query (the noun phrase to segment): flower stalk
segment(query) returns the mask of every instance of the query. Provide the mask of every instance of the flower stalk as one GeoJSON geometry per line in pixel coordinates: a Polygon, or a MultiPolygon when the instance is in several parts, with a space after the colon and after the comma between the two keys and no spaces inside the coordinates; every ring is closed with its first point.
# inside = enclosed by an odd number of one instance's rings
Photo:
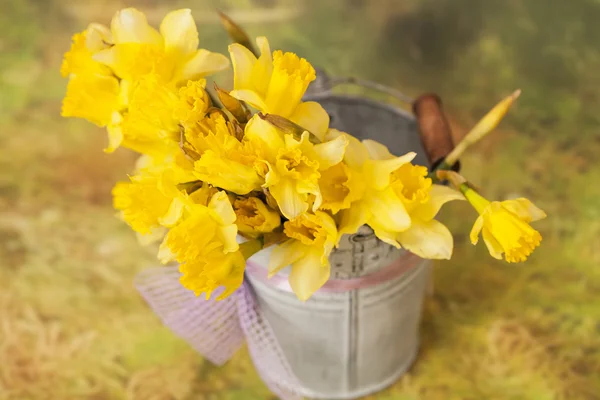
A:
{"type": "Polygon", "coordinates": [[[521,94],[521,90],[519,89],[502,100],[487,113],[465,136],[456,146],[435,169],[432,173],[438,170],[450,170],[456,163],[469,147],[478,142],[497,127],[512,105],[521,94]]]}

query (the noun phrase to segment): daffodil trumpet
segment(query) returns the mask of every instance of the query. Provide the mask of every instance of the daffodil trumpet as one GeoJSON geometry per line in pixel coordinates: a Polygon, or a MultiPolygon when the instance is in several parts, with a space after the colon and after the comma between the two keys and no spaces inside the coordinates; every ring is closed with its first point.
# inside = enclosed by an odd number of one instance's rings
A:
{"type": "Polygon", "coordinates": [[[538,231],[531,227],[530,223],[546,217],[546,213],[534,205],[530,200],[523,198],[501,201],[489,201],[476,191],[473,186],[463,177],[452,171],[437,171],[441,178],[449,180],[465,197],[479,215],[472,228],[470,238],[473,245],[477,244],[480,232],[491,256],[497,259],[504,259],[510,263],[525,261],[540,244],[543,237],[538,231]]]}

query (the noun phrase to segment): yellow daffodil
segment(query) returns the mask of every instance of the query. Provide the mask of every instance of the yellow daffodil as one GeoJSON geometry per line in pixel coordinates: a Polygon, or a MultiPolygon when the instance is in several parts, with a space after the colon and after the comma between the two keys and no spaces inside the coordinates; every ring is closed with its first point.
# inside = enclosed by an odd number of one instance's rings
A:
{"type": "Polygon", "coordinates": [[[225,253],[233,252],[238,250],[238,244],[236,240],[237,230],[235,223],[236,215],[225,192],[221,191],[212,196],[207,206],[200,204],[194,204],[188,208],[188,215],[177,225],[170,230],[162,245],[161,261],[166,262],[176,260],[180,262],[193,261],[217,249],[225,253]],[[171,252],[166,252],[167,248],[171,252]]]}
{"type": "Polygon", "coordinates": [[[123,118],[121,113],[126,107],[128,87],[115,77],[110,68],[93,59],[94,55],[101,51],[110,47],[112,40],[112,36],[109,29],[99,24],[91,24],[86,30],[73,36],[73,42],[70,50],[65,54],[61,68],[61,75],[70,77],[61,112],[61,116],[83,118],[101,127],[107,126],[109,137],[109,145],[105,151],[110,152],[116,148],[122,140],[122,135],[120,124],[123,118]]]}
{"type": "Polygon", "coordinates": [[[72,44],[70,50],[65,54],[60,70],[63,77],[67,77],[71,75],[111,75],[111,69],[94,60],[93,55],[109,46],[104,40],[110,40],[110,32],[104,31],[103,27],[92,23],[88,29],[80,33],[75,34],[72,39],[72,44]]]}
{"type": "Polygon", "coordinates": [[[208,109],[211,105],[211,101],[208,94],[205,89],[206,85],[206,81],[202,79],[195,81],[188,81],[186,85],[179,88],[178,99],[177,105],[173,111],[173,117],[180,122],[181,125],[185,127],[190,127],[199,122],[205,117],[208,109]]]}
{"type": "Polygon", "coordinates": [[[331,210],[334,215],[343,209],[348,209],[354,201],[359,200],[363,195],[365,188],[365,184],[357,171],[353,170],[344,162],[341,162],[321,172],[321,177],[319,180],[319,185],[322,198],[321,209],[331,210]]]}
{"type": "Polygon", "coordinates": [[[245,269],[246,261],[241,252],[237,251],[232,253],[224,254],[218,251],[214,251],[198,259],[192,261],[188,261],[180,265],[179,269],[182,274],[180,281],[183,287],[192,291],[198,296],[204,292],[209,300],[213,291],[222,286],[226,289],[216,300],[221,300],[228,296],[237,290],[242,283],[245,269]]]}
{"type": "Polygon", "coordinates": [[[302,214],[297,218],[284,223],[284,233],[289,239],[272,250],[269,265],[269,276],[273,275],[286,266],[291,265],[291,272],[289,276],[289,283],[295,294],[301,301],[305,301],[329,279],[330,273],[329,255],[336,244],[338,235],[335,222],[331,216],[324,212],[318,211],[313,214],[309,213],[302,214]]]}
{"type": "Polygon", "coordinates": [[[256,41],[262,55],[258,58],[249,50],[240,44],[233,44],[228,47],[234,70],[234,90],[230,93],[233,97],[246,102],[255,108],[265,113],[275,114],[288,119],[299,125],[323,139],[329,124],[329,116],[320,104],[313,102],[302,102],[301,100],[309,84],[316,78],[315,71],[311,64],[307,61],[293,53],[276,51],[271,54],[269,43],[265,37],[259,37],[256,41]]]}
{"type": "Polygon", "coordinates": [[[128,8],[117,12],[111,23],[111,30],[113,42],[111,47],[94,54],[94,59],[111,68],[119,78],[129,81],[134,81],[146,74],[152,72],[157,73],[164,82],[180,83],[189,80],[195,80],[225,69],[229,66],[229,62],[225,56],[202,49],[197,49],[199,43],[197,28],[189,9],[176,10],[166,15],[161,24],[159,31],[149,25],[144,14],[133,8],[128,8]]]}
{"type": "Polygon", "coordinates": [[[344,160],[349,167],[356,171],[365,185],[364,194],[359,200],[353,202],[349,209],[340,211],[340,224],[339,231],[340,235],[355,233],[363,224],[368,224],[379,238],[384,241],[397,246],[396,233],[407,230],[411,225],[411,219],[402,199],[397,194],[391,186],[392,173],[412,160],[416,154],[412,152],[400,157],[395,157],[382,145],[376,149],[371,141],[361,142],[347,134],[332,130],[328,133],[328,137],[343,136],[350,137],[347,154],[344,160]]]}
{"type": "Polygon", "coordinates": [[[269,123],[255,116],[248,123],[245,130],[244,140],[249,141],[260,155],[262,161],[267,167],[264,185],[276,201],[282,214],[289,219],[294,219],[308,210],[311,202],[313,203],[312,209],[316,210],[320,207],[322,200],[319,184],[320,172],[328,169],[342,160],[347,143],[347,139],[343,135],[319,144],[310,143],[308,132],[304,132],[299,141],[295,139],[289,134],[284,134],[269,123]]]}
{"type": "Polygon", "coordinates": [[[280,226],[281,221],[280,214],[269,207],[256,197],[237,198],[233,203],[234,210],[237,217],[236,222],[239,231],[251,237],[256,237],[261,234],[271,232],[275,229],[280,226]]]}
{"type": "Polygon", "coordinates": [[[119,100],[120,88],[118,80],[112,76],[97,74],[82,74],[71,77],[67,86],[67,91],[63,101],[61,115],[64,117],[74,117],[83,118],[99,126],[103,127],[109,125],[115,117],[113,115],[119,108],[120,101],[119,100]]]}
{"type": "MultiPolygon", "coordinates": [[[[111,152],[121,145],[143,153],[157,153],[156,130],[144,131],[146,127],[128,113],[129,102],[137,98],[143,101],[153,98],[152,94],[161,95],[160,91],[134,95],[132,91],[139,87],[138,81],[151,72],[158,83],[173,86],[168,90],[173,90],[190,80],[195,80],[227,68],[230,63],[225,56],[202,49],[198,50],[197,30],[189,10],[185,9],[169,13],[162,22],[160,32],[149,26],[144,14],[132,8],[119,11],[113,18],[110,29],[98,24],[91,24],[86,31],[74,36],[72,48],[65,56],[61,70],[63,76],[70,76],[62,111],[62,116],[85,118],[98,125],[108,127],[109,145],[106,151],[111,152]],[[125,130],[121,124],[126,124],[125,130]]],[[[160,115],[155,120],[167,113],[179,112],[176,116],[185,117],[183,123],[189,123],[198,113],[185,113],[185,110],[160,107],[149,111],[148,115],[160,109],[160,115]]],[[[197,111],[208,105],[206,92],[198,91],[197,98],[204,96],[203,102],[195,101],[191,107],[197,111]]],[[[195,97],[188,91],[179,96],[195,97]]]]}
{"type": "Polygon", "coordinates": [[[205,89],[205,80],[188,81],[186,86],[178,88],[172,83],[162,83],[156,74],[147,74],[136,83],[131,91],[129,103],[129,110],[121,124],[121,145],[141,153],[157,157],[180,151],[179,146],[182,126],[189,126],[203,119],[210,104],[205,89]]]}
{"type": "Polygon", "coordinates": [[[222,115],[216,114],[202,125],[207,129],[207,133],[201,133],[195,136],[185,134],[189,141],[201,157],[194,163],[195,176],[199,179],[237,194],[244,195],[252,191],[260,189],[265,179],[260,176],[255,167],[257,158],[253,146],[248,142],[240,142],[233,134],[231,126],[222,115]]]}
{"type": "Polygon", "coordinates": [[[65,117],[77,117],[86,119],[99,126],[106,126],[114,122],[121,107],[121,90],[119,82],[108,67],[101,64],[93,59],[94,54],[108,47],[107,40],[111,39],[110,34],[101,25],[91,24],[88,29],[73,36],[71,48],[65,55],[61,67],[61,74],[65,77],[70,77],[61,113],[65,117]]]}
{"type": "Polygon", "coordinates": [[[479,214],[470,233],[471,242],[475,245],[478,241],[479,236],[481,232],[488,250],[495,259],[502,259],[503,254],[506,262],[520,262],[525,261],[535,248],[540,245],[542,238],[540,233],[530,226],[530,222],[540,220],[546,217],[545,213],[526,198],[502,201],[490,201],[479,194],[465,178],[453,171],[438,171],[437,176],[441,179],[446,179],[460,191],[479,214]]]}
{"type": "Polygon", "coordinates": [[[527,199],[521,198],[499,202],[497,201],[490,202],[471,188],[464,188],[464,195],[480,215],[477,219],[470,233],[471,242],[477,245],[479,233],[482,232],[484,241],[490,253],[494,258],[502,259],[502,254],[507,262],[521,262],[526,260],[536,247],[540,245],[542,238],[541,234],[530,226],[530,222],[545,218],[546,214],[527,199]]]}
{"type": "Polygon", "coordinates": [[[421,257],[431,259],[450,259],[453,248],[453,236],[446,226],[434,219],[439,210],[446,202],[454,200],[465,200],[461,193],[448,187],[440,185],[432,185],[432,180],[427,178],[428,172],[427,168],[408,163],[403,165],[392,173],[390,185],[398,197],[402,200],[411,220],[411,226],[404,231],[397,233],[395,238],[402,247],[421,257]]]}
{"type": "Polygon", "coordinates": [[[135,231],[144,235],[152,234],[153,230],[163,226],[167,227],[175,225],[182,216],[187,200],[185,194],[178,190],[173,170],[167,169],[157,172],[145,170],[140,174],[129,177],[131,182],[120,182],[113,188],[113,197],[114,207],[121,212],[122,217],[131,227],[135,231]]]}
{"type": "Polygon", "coordinates": [[[240,252],[237,237],[236,216],[226,192],[220,191],[213,195],[207,205],[197,203],[187,207],[186,215],[180,223],[170,229],[161,246],[159,253],[159,259],[164,263],[177,260],[181,264],[180,269],[182,273],[181,283],[187,288],[194,291],[197,295],[205,291],[209,297],[212,291],[220,286],[226,286],[226,291],[221,297],[225,296],[236,290],[242,282],[245,263],[244,258],[240,252]]]}

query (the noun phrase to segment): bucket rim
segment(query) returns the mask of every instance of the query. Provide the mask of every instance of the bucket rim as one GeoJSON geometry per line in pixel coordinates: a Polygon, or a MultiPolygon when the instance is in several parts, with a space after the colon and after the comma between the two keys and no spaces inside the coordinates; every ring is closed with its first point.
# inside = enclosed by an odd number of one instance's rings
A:
{"type": "Polygon", "coordinates": [[[327,92],[322,93],[306,95],[303,99],[305,101],[313,101],[320,102],[320,100],[330,99],[344,101],[360,101],[373,107],[382,108],[412,121],[416,121],[415,116],[411,113],[394,105],[370,98],[365,96],[333,93],[327,92]]]}

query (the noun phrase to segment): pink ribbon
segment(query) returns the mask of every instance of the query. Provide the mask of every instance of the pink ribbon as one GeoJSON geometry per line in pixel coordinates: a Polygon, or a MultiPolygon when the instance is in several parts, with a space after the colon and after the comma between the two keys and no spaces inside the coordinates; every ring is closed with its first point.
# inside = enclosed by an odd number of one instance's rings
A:
{"type": "MultiPolygon", "coordinates": [[[[406,252],[389,265],[370,274],[361,277],[346,279],[330,279],[317,291],[323,293],[337,293],[360,289],[378,285],[399,277],[417,265],[421,259],[412,253],[406,252]]],[[[247,261],[246,272],[261,281],[282,291],[293,292],[288,280],[288,276],[281,274],[277,274],[269,278],[267,269],[257,264],[250,259],[247,261]]]]}

